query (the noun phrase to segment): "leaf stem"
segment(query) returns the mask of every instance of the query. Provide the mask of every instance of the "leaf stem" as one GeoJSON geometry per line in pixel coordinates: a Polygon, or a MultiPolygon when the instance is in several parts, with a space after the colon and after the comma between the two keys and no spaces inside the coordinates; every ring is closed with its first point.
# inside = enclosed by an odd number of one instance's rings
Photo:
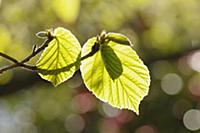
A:
{"type": "Polygon", "coordinates": [[[82,58],[81,56],[81,61],[87,58],[92,56],[99,50],[100,44],[96,42],[95,43],[92,48],[90,52],[84,56],[82,58]]]}

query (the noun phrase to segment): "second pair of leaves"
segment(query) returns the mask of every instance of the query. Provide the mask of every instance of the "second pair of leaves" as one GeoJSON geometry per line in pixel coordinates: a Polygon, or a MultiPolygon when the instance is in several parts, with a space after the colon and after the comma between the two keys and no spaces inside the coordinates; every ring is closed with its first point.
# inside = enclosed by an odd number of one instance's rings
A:
{"type": "Polygon", "coordinates": [[[122,109],[128,109],[133,111],[139,114],[139,105],[142,99],[148,94],[150,82],[150,77],[148,69],[132,48],[132,45],[128,38],[123,35],[116,33],[110,33],[104,34],[103,38],[93,37],[91,38],[84,44],[81,50],[81,46],[76,38],[69,30],[59,27],[52,32],[54,39],[50,42],[48,46],[43,52],[39,60],[36,65],[37,66],[39,75],[44,79],[50,81],[54,86],[58,85],[72,77],[76,70],[80,68],[83,80],[87,88],[98,98],[103,101],[108,103],[113,106],[122,109]],[[81,58],[91,53],[91,52],[98,43],[99,45],[95,52],[83,60],[81,58]]]}

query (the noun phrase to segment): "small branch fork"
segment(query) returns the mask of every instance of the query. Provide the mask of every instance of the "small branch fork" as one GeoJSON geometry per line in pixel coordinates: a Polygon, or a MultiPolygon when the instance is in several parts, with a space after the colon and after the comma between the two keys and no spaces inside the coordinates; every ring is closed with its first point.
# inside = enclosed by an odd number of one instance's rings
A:
{"type": "MultiPolygon", "coordinates": [[[[2,73],[11,69],[18,68],[16,67],[21,67],[31,71],[36,71],[38,67],[25,64],[25,63],[29,62],[33,57],[34,57],[46,48],[51,41],[55,38],[52,34],[52,31],[50,31],[48,32],[44,33],[47,38],[42,45],[38,48],[37,48],[35,44],[33,47],[32,53],[26,57],[22,61],[18,61],[18,60],[8,55],[1,52],[0,53],[0,57],[2,57],[14,63],[14,64],[4,67],[0,69],[0,74],[2,74],[2,73]]],[[[86,55],[82,57],[81,56],[81,61],[93,55],[99,50],[100,44],[100,43],[104,43],[101,41],[104,40],[105,34],[107,33],[102,32],[101,34],[97,36],[97,43],[96,41],[90,52],[86,55]]],[[[37,33],[36,35],[38,36],[37,33]]]]}
{"type": "MultiPolygon", "coordinates": [[[[50,30],[46,32],[40,32],[36,34],[38,37],[42,38],[46,38],[46,39],[40,47],[38,49],[35,44],[33,47],[32,53],[26,57],[21,61],[19,61],[16,59],[8,55],[1,52],[0,53],[0,57],[1,57],[10,61],[14,63],[14,64],[0,68],[0,74],[11,69],[18,68],[16,67],[21,67],[31,71],[36,71],[38,70],[36,66],[33,66],[26,64],[28,62],[34,57],[46,48],[51,41],[56,37],[51,33],[54,31],[50,30]],[[42,36],[40,35],[38,34],[42,34],[42,36]]],[[[104,31],[102,31],[100,35],[97,35],[97,39],[95,43],[91,49],[91,51],[87,54],[85,56],[81,57],[81,61],[87,58],[93,56],[98,50],[99,52],[100,46],[101,44],[105,43],[105,40],[109,38],[106,37],[106,32],[104,31]]],[[[176,58],[183,57],[181,56],[186,55],[190,52],[199,49],[200,47],[198,46],[199,47],[192,48],[177,54],[178,55],[172,55],[173,59],[176,58]]],[[[166,59],[171,59],[171,57],[166,57],[166,59]]],[[[159,60],[158,58],[157,60],[159,60]]]]}
{"type": "Polygon", "coordinates": [[[0,74],[1,74],[6,71],[14,68],[21,67],[22,67],[29,70],[33,71],[37,70],[37,67],[35,66],[31,66],[24,63],[26,63],[32,59],[34,57],[48,46],[49,42],[51,42],[51,39],[52,41],[54,37],[50,35],[47,35],[48,38],[46,39],[42,45],[38,48],[37,49],[35,44],[34,46],[31,54],[26,57],[21,61],[16,60],[16,59],[1,52],[0,51],[0,56],[14,63],[14,64],[4,67],[0,69],[0,74]]]}

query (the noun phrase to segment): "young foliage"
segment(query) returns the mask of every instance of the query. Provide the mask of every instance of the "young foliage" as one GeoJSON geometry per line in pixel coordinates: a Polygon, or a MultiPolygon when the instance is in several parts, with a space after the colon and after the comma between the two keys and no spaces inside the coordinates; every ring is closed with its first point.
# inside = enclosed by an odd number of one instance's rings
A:
{"type": "Polygon", "coordinates": [[[107,33],[103,32],[96,37],[90,38],[84,45],[81,52],[81,47],[78,41],[74,35],[69,31],[63,28],[59,27],[54,30],[49,30],[45,32],[40,32],[35,35],[41,38],[47,38],[42,45],[38,47],[35,45],[31,54],[21,61],[19,61],[12,57],[0,52],[0,56],[14,63],[11,65],[0,69],[0,73],[18,67],[23,67],[29,70],[37,71],[42,78],[51,82],[55,87],[70,78],[75,72],[80,67],[83,80],[87,88],[98,98],[103,101],[108,103],[113,106],[122,109],[128,109],[133,111],[139,114],[139,105],[142,99],[148,94],[150,82],[150,77],[148,69],[132,48],[132,44],[127,37],[117,33],[107,33]],[[36,65],[37,66],[31,66],[26,63],[39,53],[42,51],[44,50],[36,65]]]}
{"type": "Polygon", "coordinates": [[[80,61],[80,57],[81,47],[78,41],[74,35],[69,31],[63,28],[58,27],[53,31],[52,35],[54,39],[49,43],[47,48],[45,49],[36,65],[38,69],[39,75],[44,79],[49,81],[53,83],[54,87],[70,78],[79,67],[80,61]]]}
{"type": "MultiPolygon", "coordinates": [[[[119,108],[129,109],[139,114],[139,105],[141,101],[148,93],[150,83],[150,79],[149,72],[147,68],[139,58],[135,51],[132,49],[130,41],[124,36],[120,34],[114,33],[108,33],[106,36],[104,41],[99,46],[99,51],[94,54],[93,56],[86,59],[81,62],[81,67],[80,67],[83,79],[85,84],[89,90],[93,92],[96,97],[105,102],[107,102],[113,106],[119,108]]],[[[98,42],[96,36],[87,41],[84,45],[82,49],[82,56],[88,54],[96,43],[94,42],[98,42]]]]}

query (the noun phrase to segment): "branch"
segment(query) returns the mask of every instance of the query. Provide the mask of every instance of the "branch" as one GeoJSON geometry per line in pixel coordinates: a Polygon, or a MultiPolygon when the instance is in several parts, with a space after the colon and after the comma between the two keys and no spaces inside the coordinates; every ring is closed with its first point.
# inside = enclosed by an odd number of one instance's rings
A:
{"type": "Polygon", "coordinates": [[[92,48],[90,52],[84,56],[82,58],[81,56],[81,61],[87,58],[92,56],[99,50],[100,44],[96,42],[95,43],[92,48]]]}
{"type": "MultiPolygon", "coordinates": [[[[48,46],[49,42],[51,42],[52,41],[54,37],[50,35],[48,35],[48,39],[46,39],[44,43],[37,49],[36,50],[36,45],[33,46],[33,50],[31,54],[26,57],[22,61],[18,61],[18,60],[12,57],[1,52],[0,51],[0,56],[14,63],[15,64],[10,65],[0,69],[0,74],[2,74],[4,72],[14,68],[21,67],[22,67],[28,70],[32,71],[36,71],[37,69],[37,67],[35,66],[31,66],[24,63],[26,63],[32,59],[34,57],[48,46]]],[[[93,55],[99,50],[99,45],[100,47],[99,43],[95,42],[95,44],[92,48],[91,52],[86,55],[82,57],[81,56],[81,60],[83,60],[93,55]]]]}
{"type": "Polygon", "coordinates": [[[33,54],[31,54],[25,58],[25,59],[20,62],[22,63],[26,63],[27,62],[39,53],[47,47],[49,43],[53,40],[53,37],[46,39],[45,41],[37,50],[33,50],[32,53],[33,54]]]}
{"type": "Polygon", "coordinates": [[[1,74],[6,71],[14,68],[21,67],[22,67],[29,70],[34,71],[37,69],[36,66],[34,66],[26,65],[25,63],[29,61],[34,57],[48,46],[49,42],[51,42],[52,41],[54,37],[52,36],[48,36],[48,40],[47,38],[42,45],[37,49],[36,48],[35,44],[33,50],[31,54],[21,61],[18,61],[14,58],[5,54],[0,52],[0,56],[14,63],[15,63],[15,64],[7,66],[1,69],[0,70],[0,74],[1,74]]]}
{"type": "MultiPolygon", "coordinates": [[[[30,70],[32,66],[27,65],[17,61],[16,59],[12,57],[1,52],[0,51],[0,56],[14,63],[15,63],[15,65],[18,65],[25,68],[29,69],[30,67],[30,70]]],[[[14,65],[11,65],[8,67],[10,68],[6,67],[2,69],[10,69],[11,66],[12,66],[13,69],[14,65]]]]}
{"type": "Polygon", "coordinates": [[[0,56],[14,63],[18,63],[18,61],[12,57],[5,54],[1,52],[0,51],[0,56]]]}

